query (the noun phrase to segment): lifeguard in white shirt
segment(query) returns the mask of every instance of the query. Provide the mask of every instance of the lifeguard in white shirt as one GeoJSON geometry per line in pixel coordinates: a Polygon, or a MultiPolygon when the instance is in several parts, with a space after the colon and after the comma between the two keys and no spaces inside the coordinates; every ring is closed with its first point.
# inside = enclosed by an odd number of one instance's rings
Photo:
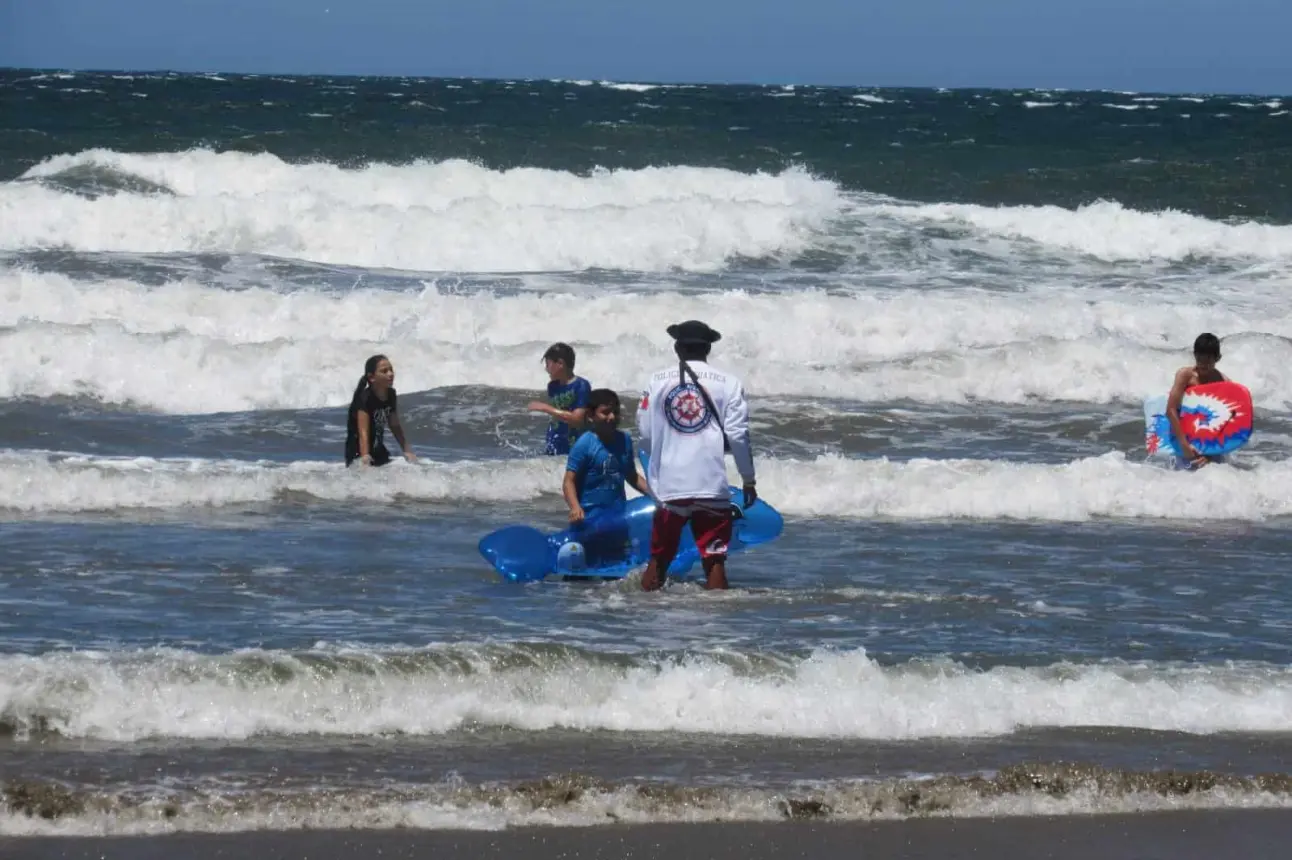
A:
{"type": "Polygon", "coordinates": [[[740,379],[707,363],[711,348],[722,336],[703,322],[692,320],[668,327],[679,362],[652,375],[642,395],[637,414],[639,445],[650,454],[647,480],[659,505],[653,521],[650,562],[641,580],[645,591],[661,588],[668,568],[676,554],[683,527],[690,520],[705,571],[707,588],[727,588],[725,562],[733,523],[724,452],[730,450],[743,483],[745,506],[756,501],[755,474],[748,428],[748,406],[740,379]]]}

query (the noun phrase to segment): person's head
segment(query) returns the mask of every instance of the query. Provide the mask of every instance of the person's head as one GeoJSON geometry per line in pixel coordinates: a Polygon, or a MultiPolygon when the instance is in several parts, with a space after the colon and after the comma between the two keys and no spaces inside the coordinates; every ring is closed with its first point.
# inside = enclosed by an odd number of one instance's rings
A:
{"type": "Polygon", "coordinates": [[[563,381],[573,376],[576,358],[574,349],[566,343],[559,342],[551,345],[543,355],[543,361],[550,378],[556,381],[563,381]]]}
{"type": "Polygon", "coordinates": [[[721,334],[702,321],[689,320],[668,327],[667,332],[674,340],[674,350],[679,359],[686,361],[692,360],[701,361],[706,360],[713,344],[721,339],[721,334]]]}
{"type": "Polygon", "coordinates": [[[616,430],[621,417],[622,408],[620,398],[614,390],[602,388],[592,390],[589,395],[588,412],[594,431],[601,435],[609,434],[616,430]]]}
{"type": "Polygon", "coordinates": [[[1220,339],[1212,333],[1203,333],[1195,339],[1193,350],[1195,361],[1198,365],[1205,367],[1212,367],[1221,359],[1220,339]]]}
{"type": "Polygon", "coordinates": [[[393,365],[385,355],[379,354],[368,357],[364,367],[364,373],[356,388],[355,394],[357,395],[367,387],[371,387],[379,392],[383,392],[393,387],[395,375],[393,365]]]}

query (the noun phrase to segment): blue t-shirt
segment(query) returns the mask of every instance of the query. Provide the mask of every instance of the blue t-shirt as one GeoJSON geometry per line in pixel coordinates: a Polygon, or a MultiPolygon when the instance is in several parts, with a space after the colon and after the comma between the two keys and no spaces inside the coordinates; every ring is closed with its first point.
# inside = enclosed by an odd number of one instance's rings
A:
{"type": "Polygon", "coordinates": [[[629,475],[633,474],[633,445],[628,433],[619,430],[608,448],[595,432],[588,432],[579,437],[569,453],[566,469],[575,473],[576,488],[580,504],[588,515],[614,507],[623,506],[626,502],[625,483],[629,475]]]}
{"type": "MultiPolygon", "coordinates": [[[[588,406],[592,386],[586,379],[577,376],[568,383],[563,384],[553,380],[548,383],[547,390],[549,403],[555,408],[564,411],[570,411],[588,406]]],[[[574,427],[553,419],[549,424],[546,436],[546,454],[569,454],[572,445],[582,432],[583,427],[574,427]]]]}

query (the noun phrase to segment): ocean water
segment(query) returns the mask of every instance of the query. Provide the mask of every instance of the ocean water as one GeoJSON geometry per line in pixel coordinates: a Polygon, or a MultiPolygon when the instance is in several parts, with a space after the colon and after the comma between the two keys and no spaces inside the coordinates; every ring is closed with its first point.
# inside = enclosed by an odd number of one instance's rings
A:
{"type": "Polygon", "coordinates": [[[899,817],[1292,805],[1292,463],[1292,117],[1281,98],[1200,94],[674,86],[581,81],[495,81],[68,73],[0,71],[0,728],[0,833],[135,833],[316,827],[503,827],[526,823],[899,817]],[[475,551],[480,536],[508,522],[560,528],[562,459],[541,456],[544,422],[523,410],[545,385],[539,356],[556,339],[575,345],[580,374],[629,398],[671,357],[666,325],[696,316],[724,332],[713,361],[741,375],[750,394],[760,491],[787,519],[781,539],[732,559],[726,594],[681,581],[646,595],[637,582],[504,584],[475,551]],[[1140,401],[1165,389],[1202,330],[1223,336],[1221,369],[1253,390],[1258,435],[1231,463],[1184,475],[1145,462],[1140,401]],[[391,356],[406,431],[422,462],[360,472],[342,467],[345,408],[367,355],[391,356]]]}

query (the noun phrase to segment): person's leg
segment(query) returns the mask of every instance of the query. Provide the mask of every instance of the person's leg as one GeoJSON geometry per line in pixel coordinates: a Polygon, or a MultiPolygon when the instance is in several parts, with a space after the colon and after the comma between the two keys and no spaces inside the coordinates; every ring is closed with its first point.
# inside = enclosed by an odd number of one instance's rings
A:
{"type": "Polygon", "coordinates": [[[674,513],[661,506],[655,512],[652,523],[650,559],[642,577],[642,586],[644,591],[653,591],[662,587],[666,579],[668,569],[676,555],[682,531],[688,518],[682,515],[674,513]]]}
{"type": "Polygon", "coordinates": [[[725,556],[723,557],[713,557],[705,559],[703,563],[706,576],[706,589],[713,590],[724,590],[728,588],[725,566],[725,556]]]}
{"type": "Polygon", "coordinates": [[[733,518],[729,509],[722,513],[703,510],[696,510],[692,517],[692,526],[706,576],[706,588],[719,590],[728,588],[725,563],[733,531],[733,518]]]}

